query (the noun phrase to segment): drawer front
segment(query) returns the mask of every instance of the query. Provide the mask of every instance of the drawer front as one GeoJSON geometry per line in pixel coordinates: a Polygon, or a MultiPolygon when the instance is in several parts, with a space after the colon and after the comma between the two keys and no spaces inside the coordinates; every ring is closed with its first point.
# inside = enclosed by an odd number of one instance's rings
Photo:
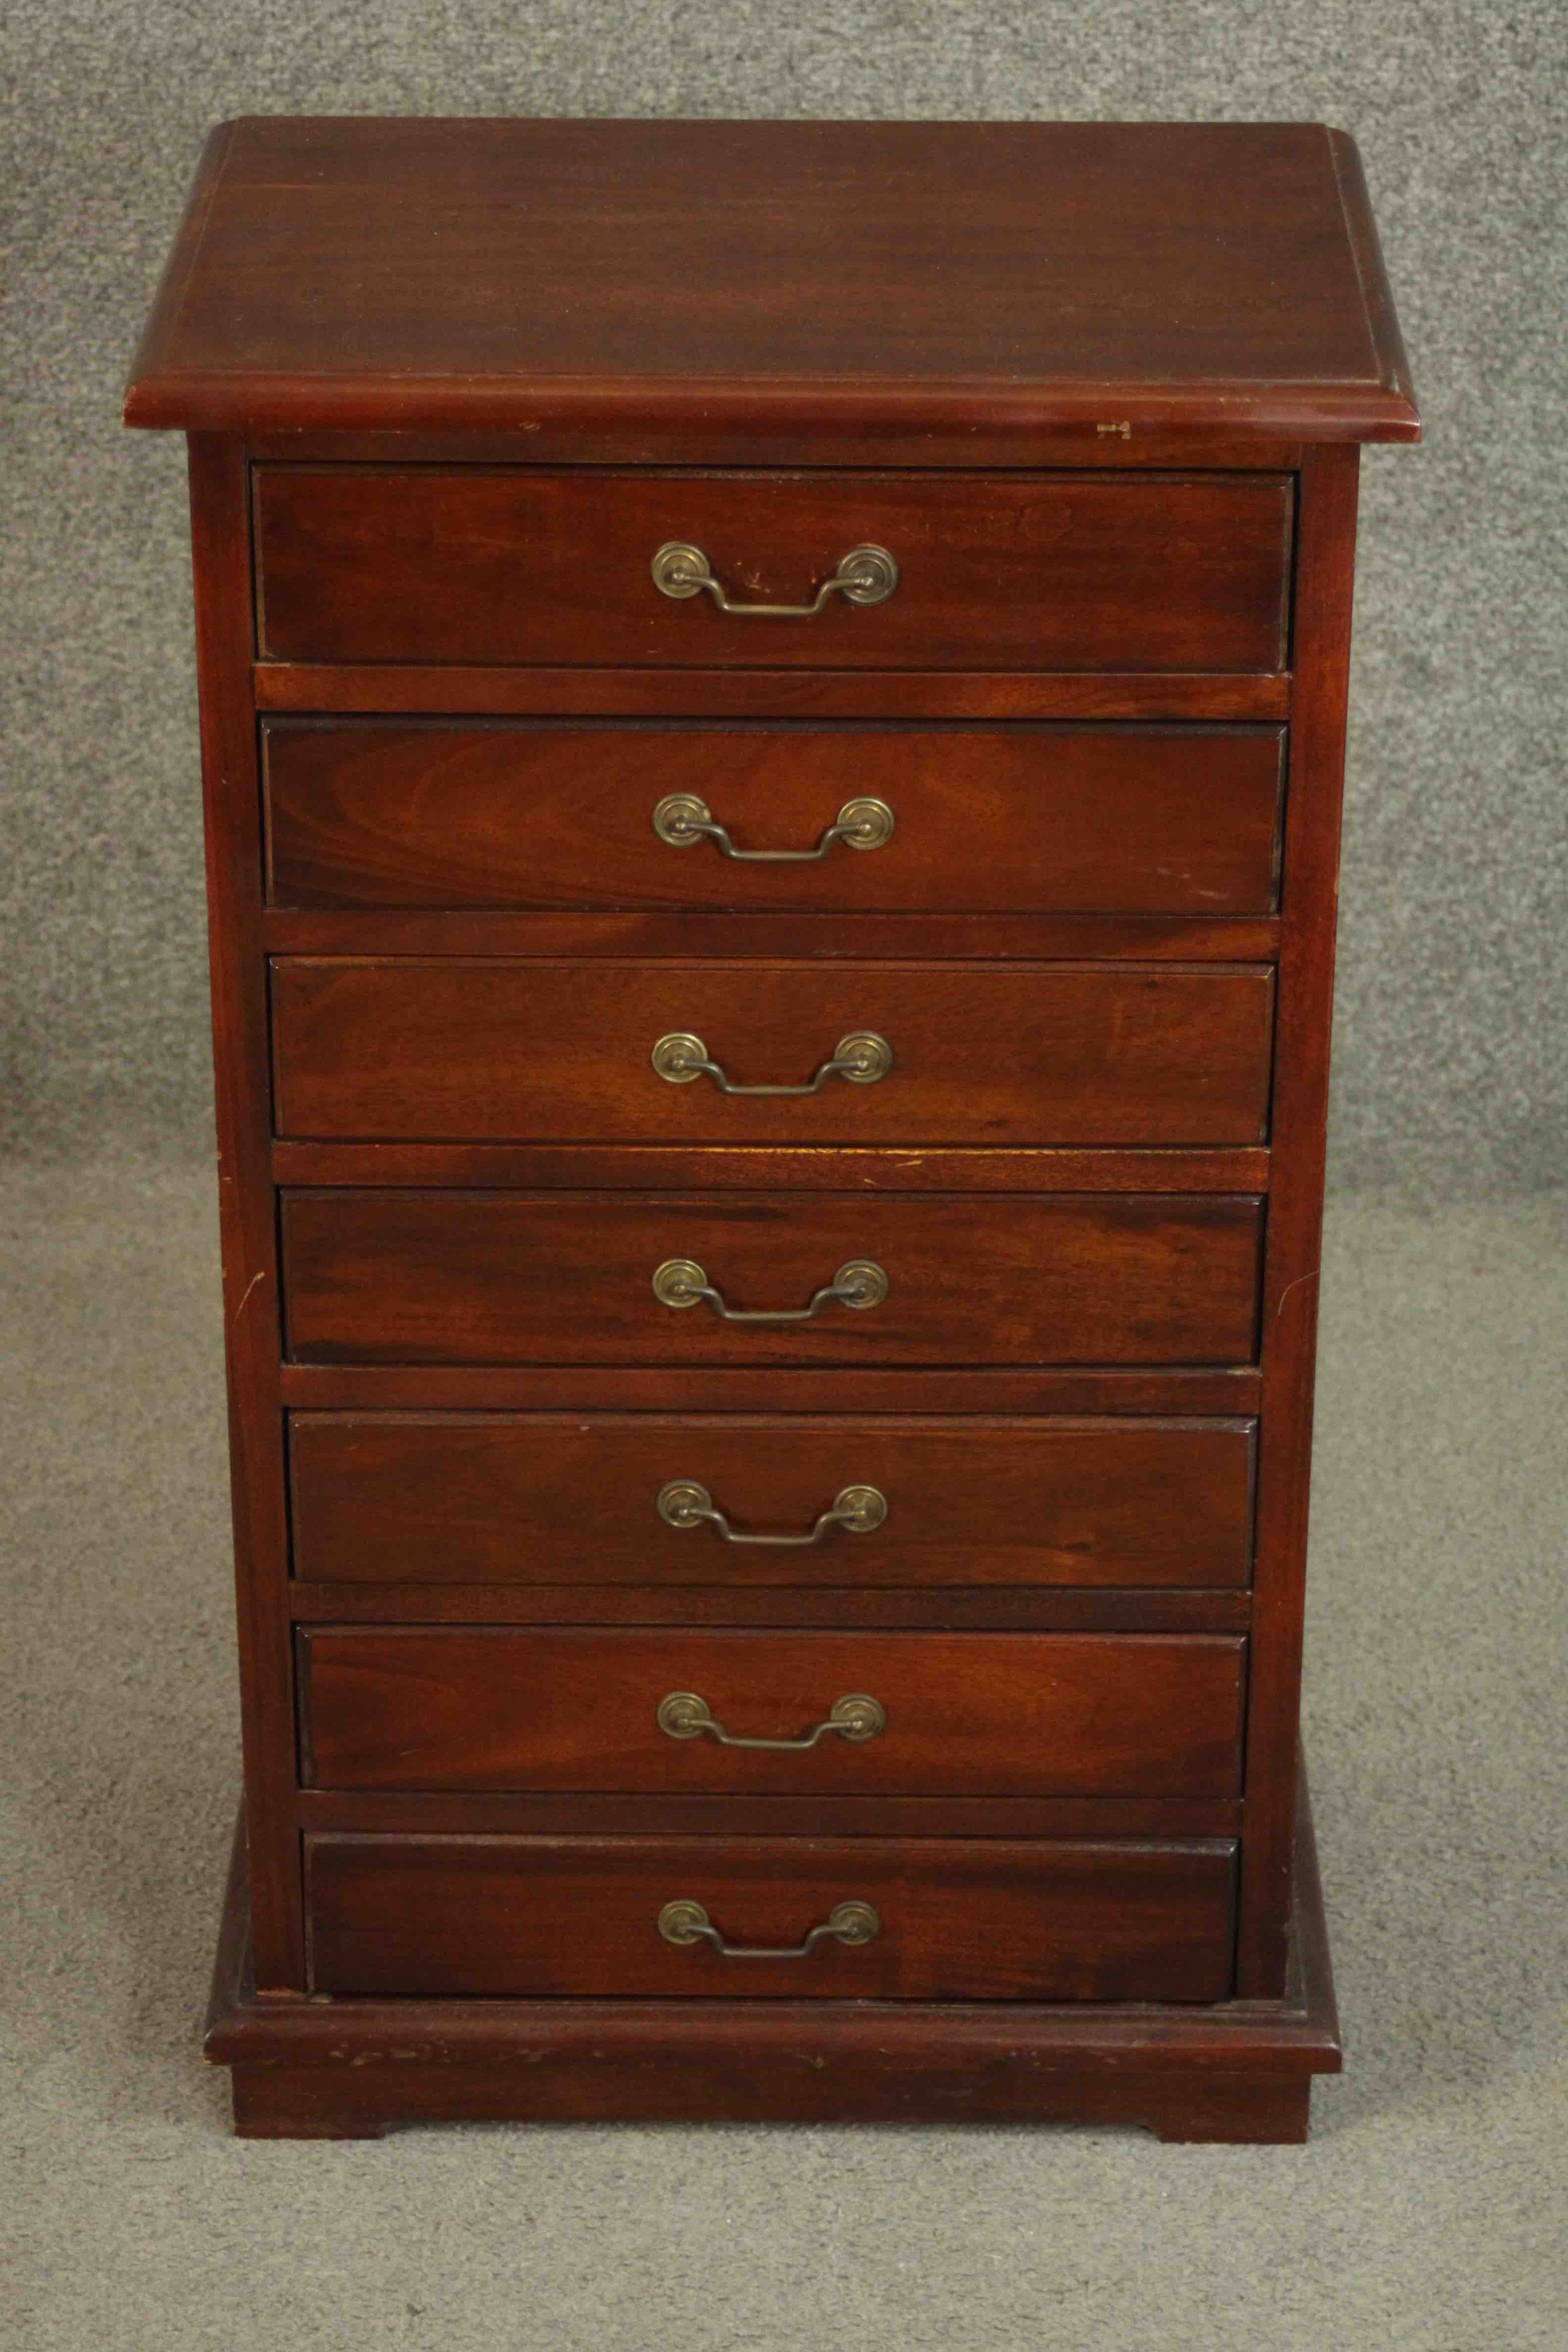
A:
{"type": "Polygon", "coordinates": [[[263,729],[270,898],[289,907],[730,908],[940,912],[1116,911],[1203,915],[1266,914],[1276,907],[1284,730],[1260,727],[710,727],[271,722],[263,729]],[[690,830],[695,803],[728,841],[690,830]],[[889,815],[842,814],[878,800],[889,815]],[[812,856],[842,819],[848,829],[812,856]]]}
{"type": "Polygon", "coordinates": [[[1287,475],[712,474],[263,466],[255,473],[259,644],[266,657],[288,660],[868,668],[1271,671],[1284,667],[1292,487],[1287,475]],[[700,548],[728,595],[748,604],[810,604],[852,551],[869,544],[894,556],[898,585],[873,605],[834,593],[808,619],[724,613],[708,592],[671,598],[656,585],[652,560],[670,541],[700,548]]]}
{"type": "Polygon", "coordinates": [[[1239,1363],[1255,1357],[1261,1204],[1256,1198],[1163,1195],[945,1196],[531,1194],[341,1191],[285,1192],[281,1209],[287,1345],[297,1361],[888,1366],[954,1363],[1239,1363]],[[787,1322],[723,1321],[699,1280],[732,1313],[801,1316],[787,1322]]]}
{"type": "Polygon", "coordinates": [[[1272,1030],[1273,979],[1267,967],[949,965],[877,962],[542,962],[486,959],[278,959],[271,969],[278,1132],[292,1138],[655,1143],[1257,1144],[1266,1132],[1272,1030]]]}
{"type": "Polygon", "coordinates": [[[300,1579],[394,1584],[581,1584],[584,1586],[1011,1586],[1239,1588],[1249,1580],[1254,1433],[1250,1421],[917,1422],[842,1418],[305,1413],[290,1416],[293,1568],[300,1579]]]}
{"type": "Polygon", "coordinates": [[[1238,1636],[587,1631],[357,1626],[301,1631],[301,1738],[309,1783],[325,1790],[1136,1797],[1229,1797],[1238,1792],[1244,1643],[1238,1636]],[[726,1744],[730,1739],[791,1743],[760,1748],[726,1744]]]}
{"type": "Polygon", "coordinates": [[[1236,1854],[1231,1842],[1123,1843],[839,1839],[431,1837],[318,1834],[305,1838],[306,1899],[312,1989],[342,1994],[1173,2000],[1215,2001],[1229,1994],[1236,1854]],[[699,1929],[692,1906],[731,1947],[799,1948],[845,1904],[858,1906],[839,1922],[859,1943],[824,1934],[797,1958],[727,1957],[699,1929]]]}

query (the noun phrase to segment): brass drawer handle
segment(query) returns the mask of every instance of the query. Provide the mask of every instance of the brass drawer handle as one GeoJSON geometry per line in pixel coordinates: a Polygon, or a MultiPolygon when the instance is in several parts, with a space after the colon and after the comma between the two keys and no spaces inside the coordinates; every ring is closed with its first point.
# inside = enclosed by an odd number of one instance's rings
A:
{"type": "Polygon", "coordinates": [[[814,1748],[824,1738],[833,1734],[854,1745],[878,1738],[887,1727],[887,1713],[878,1699],[864,1694],[849,1694],[835,1701],[826,1717],[797,1738],[775,1738],[730,1734],[713,1717],[704,1698],[690,1692],[670,1692],[661,1701],[657,1711],[658,1728],[672,1738],[687,1741],[710,1733],[720,1747],[779,1753],[804,1752],[814,1748]]]}
{"type": "Polygon", "coordinates": [[[850,1261],[840,1266],[830,1284],[817,1289],[805,1307],[785,1310],[736,1310],[728,1306],[720,1291],[709,1284],[704,1269],[695,1261],[674,1257],[661,1264],[653,1276],[654,1294],[665,1306],[680,1311],[705,1299],[721,1322],[746,1324],[791,1324],[808,1321],[829,1301],[856,1310],[878,1307],[888,1297],[889,1280],[883,1270],[872,1261],[850,1261]]]}
{"type": "Polygon", "coordinates": [[[657,1497],[657,1513],[668,1527],[687,1530],[706,1523],[714,1527],[725,1542],[734,1545],[778,1548],[805,1548],[817,1545],[830,1529],[839,1526],[855,1534],[873,1531],[886,1521],[889,1507],[885,1496],[873,1486],[853,1485],[841,1488],[830,1507],[821,1513],[806,1533],[753,1533],[736,1530],[723,1511],[714,1507],[710,1490],[695,1480],[676,1478],[666,1483],[657,1497]]]}
{"type": "Polygon", "coordinates": [[[864,606],[877,605],[890,597],[899,583],[898,565],[889,551],[873,543],[854,547],[841,558],[835,572],[819,586],[812,602],[801,605],[733,602],[714,575],[705,552],[690,543],[671,541],[661,546],[652,559],[651,571],[656,586],[663,595],[683,601],[707,591],[721,612],[740,617],[810,618],[821,611],[831,595],[841,593],[849,603],[864,606]]]}
{"type": "Polygon", "coordinates": [[[799,1945],[779,1948],[731,1945],[713,1927],[702,1905],[689,1899],[677,1899],[663,1906],[658,1918],[659,1935],[673,1946],[690,1946],[706,1939],[721,1956],[729,1958],[789,1959],[806,1958],[821,1940],[832,1939],[851,1948],[869,1943],[880,1931],[881,1922],[873,1906],[856,1898],[836,1905],[826,1921],[812,1927],[799,1945]]]}
{"type": "Polygon", "coordinates": [[[658,1039],[650,1054],[654,1069],[668,1084],[685,1085],[705,1076],[710,1078],[721,1094],[727,1097],[802,1097],[817,1094],[831,1077],[839,1077],[851,1084],[868,1085],[879,1082],[893,1067],[893,1051],[885,1038],[873,1032],[852,1032],[841,1037],[832,1055],[819,1065],[809,1080],[800,1084],[737,1085],[729,1078],[722,1067],[710,1057],[704,1041],[691,1033],[669,1033],[658,1039]]]}
{"type": "Polygon", "coordinates": [[[821,861],[840,840],[852,850],[879,850],[891,838],[896,820],[889,804],[875,797],[856,797],[843,803],[834,823],[823,831],[815,847],[804,850],[748,850],[736,847],[727,828],[714,820],[705,801],[689,792],[668,794],[656,804],[652,818],[653,828],[662,842],[679,848],[696,845],[704,838],[715,841],[722,856],[739,862],[801,863],[821,861]]]}

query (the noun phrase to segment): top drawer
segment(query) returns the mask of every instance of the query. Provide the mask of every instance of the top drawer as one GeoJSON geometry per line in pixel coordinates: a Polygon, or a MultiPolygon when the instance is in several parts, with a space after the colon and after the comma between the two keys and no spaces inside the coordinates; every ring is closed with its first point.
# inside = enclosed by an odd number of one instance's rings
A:
{"type": "Polygon", "coordinates": [[[298,661],[1024,670],[1274,671],[1285,666],[1292,486],[1287,475],[634,472],[274,465],[255,469],[258,647],[265,657],[298,661]],[[744,606],[812,605],[854,550],[890,553],[897,583],[874,604],[830,590],[808,616],[777,617],[744,606]],[[673,596],[656,584],[653,559],[670,542],[700,551],[718,593],[699,587],[673,596]]]}

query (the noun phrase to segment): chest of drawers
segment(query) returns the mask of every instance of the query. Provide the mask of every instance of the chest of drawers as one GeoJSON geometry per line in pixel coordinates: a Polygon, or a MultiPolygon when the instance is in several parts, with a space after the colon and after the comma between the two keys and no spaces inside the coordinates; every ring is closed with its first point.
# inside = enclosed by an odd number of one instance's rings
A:
{"type": "Polygon", "coordinates": [[[1321,128],[271,121],[214,133],[132,379],[127,420],[190,436],[246,1782],[208,2036],[248,2134],[373,2135],[396,2121],[474,2117],[1131,2120],[1173,2138],[1296,2139],[1339,2048],[1297,1733],[1319,1229],[1358,445],[1419,432],[1353,146],[1321,128]]]}

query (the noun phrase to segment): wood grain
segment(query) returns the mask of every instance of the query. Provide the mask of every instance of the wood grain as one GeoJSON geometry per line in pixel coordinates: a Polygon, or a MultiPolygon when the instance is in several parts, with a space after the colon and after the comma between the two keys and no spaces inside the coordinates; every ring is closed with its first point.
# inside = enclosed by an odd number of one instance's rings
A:
{"type": "Polygon", "coordinates": [[[512,1364],[310,1363],[285,1360],[278,1377],[283,1402],[291,1408],[379,1411],[458,1411],[771,1412],[913,1414],[1254,1414],[1261,1401],[1261,1380],[1255,1366],[1020,1366],[811,1367],[792,1365],[536,1366],[512,1364]]]}
{"type": "Polygon", "coordinates": [[[312,1980],[316,1990],[369,1995],[636,1995],[658,1998],[918,2000],[1221,2000],[1229,1990],[1234,1847],[1223,1841],[1173,1844],[779,1839],[405,1839],[320,1833],[305,1841],[312,1980]],[[884,1923],[876,1939],[858,1948],[820,1943],[805,1961],[727,1960],[706,1946],[680,1948],[662,1940],[655,1924],[665,1903],[679,1897],[699,1901],[731,1941],[792,1946],[847,1897],[871,1902],[884,1923]]]}
{"type": "Polygon", "coordinates": [[[728,962],[550,963],[489,960],[278,960],[271,970],[275,1114],[281,1136],[326,1139],[699,1143],[792,1142],[903,1145],[1253,1144],[1265,1137],[1273,1025],[1273,975],[1267,967],[1063,966],[728,962]],[[693,1035],[735,1087],[805,1086],[856,1033],[871,1033],[891,1048],[891,1067],[874,1084],[831,1078],[810,1096],[727,1096],[709,1076],[670,1084],[649,1058],[666,1034],[693,1035]]]}
{"type": "Polygon", "coordinates": [[[280,1139],[271,1149],[273,1178],[279,1185],[579,1191],[734,1190],[908,1192],[1079,1192],[1257,1194],[1268,1189],[1270,1156],[1267,1148],[1079,1148],[740,1146],[352,1143],[280,1139]]]}
{"type": "Polygon", "coordinates": [[[272,117],[214,135],[136,363],[126,415],[190,428],[248,1853],[236,1857],[209,2053],[233,2065],[240,2129],[332,2136],[447,2116],[1139,2120],[1171,2137],[1295,2140],[1339,2043],[1296,1738],[1358,438],[1415,438],[1419,425],[1354,145],[1318,126],[291,121],[272,117]],[[857,541],[891,547],[901,579],[886,603],[772,623],[659,596],[648,563],[664,539],[694,540],[737,599],[806,599],[857,541]],[[740,1084],[798,1084],[853,1026],[888,1036],[894,1067],[878,1087],[739,1099],[650,1074],[653,1037],[689,1029],[740,1084]],[[895,809],[887,846],[779,866],[660,842],[652,805],[691,789],[745,848],[804,846],[858,793],[895,809]],[[764,1751],[667,1737],[654,1713],[665,1688],[693,1688],[737,1732],[796,1738],[846,1691],[870,1689],[889,1710],[876,1739],[764,1751]],[[700,1480],[740,1535],[803,1531],[853,1482],[888,1494],[884,1526],[780,1549],[665,1526],[654,1501],[671,1476],[700,1480]],[[660,1940],[658,1906],[682,1894],[739,1942],[793,1942],[851,1894],[882,1915],[869,1945],[755,1962],[660,1940]],[[753,1326],[661,1304],[651,1274],[688,1256],[737,1308],[797,1310],[852,1257],[887,1267],[885,1302],[753,1326]]]}
{"type": "Polygon", "coordinates": [[[1089,444],[1181,430],[1188,442],[1247,436],[1413,438],[1419,429],[1378,271],[1363,266],[1377,246],[1350,141],[1318,125],[302,120],[268,117],[226,125],[204,158],[184,235],[150,319],[125,402],[130,422],[185,426],[505,428],[595,436],[658,427],[671,448],[717,435],[947,434],[954,452],[988,429],[1018,440],[1076,426],[1089,444]]]}
{"type": "Polygon", "coordinates": [[[1277,1124],[1261,1329],[1265,1402],[1260,1433],[1256,1595],[1262,1634],[1253,1679],[1248,1727],[1247,1810],[1238,1937],[1238,1986],[1244,1992],[1268,1998],[1281,1988],[1288,1950],[1321,1230],[1359,457],[1354,449],[1315,451],[1302,471],[1300,495],[1300,587],[1297,625],[1300,671],[1295,701],[1279,983],[1277,1124]]]}
{"type": "MultiPolygon", "coordinates": [[[[531,464],[578,463],[584,456],[582,436],[548,420],[539,420],[521,446],[517,433],[473,427],[457,430],[249,428],[245,438],[252,459],[331,463],[516,463],[522,445],[531,464]]],[[[1300,438],[1270,439],[1245,427],[1232,434],[1141,431],[1135,436],[1102,435],[1083,420],[1029,432],[1030,463],[1073,467],[1297,471],[1303,453],[1300,438]]],[[[784,465],[946,467],[959,472],[1014,465],[1021,456],[1017,434],[974,427],[958,443],[863,416],[854,429],[813,427],[807,418],[769,438],[768,461],[784,465]]],[[[596,463],[639,466],[666,463],[671,455],[668,425],[605,425],[595,432],[592,453],[596,463]]],[[[742,426],[709,423],[703,433],[702,463],[751,464],[757,457],[757,436],[742,426]]]]}
{"type": "Polygon", "coordinates": [[[304,1834],[333,1830],[406,1836],[442,1835],[727,1835],[1140,1839],[1233,1838],[1239,1832],[1244,1809],[1239,1797],[919,1796],[782,1793],[509,1792],[304,1790],[296,1795],[295,1816],[304,1834]]]}
{"type": "Polygon", "coordinates": [[[690,1587],[1049,1585],[1222,1588],[1246,1585],[1250,1560],[1253,1424],[1234,1422],[900,1422],[861,1418],[297,1414],[289,1422],[293,1561],[298,1579],[384,1585],[521,1583],[690,1587]],[[657,1496],[672,1477],[699,1480],[739,1532],[807,1532],[846,1486],[875,1485],[889,1504],[883,1525],[863,1535],[835,1528],[809,1549],[729,1544],[710,1527],[677,1529],[658,1516],[657,1496]]]}
{"type": "Polygon", "coordinates": [[[1264,728],[805,726],[286,723],[263,727],[271,899],[284,907],[735,908],[928,912],[977,910],[1267,914],[1275,908],[1284,736],[1264,728]],[[849,800],[877,795],[894,811],[892,837],[873,851],[837,845],[817,864],[742,863],[706,841],[679,848],[655,834],[652,812],[671,793],[700,797],[740,850],[804,850],[816,844],[849,800]]]}
{"type": "Polygon", "coordinates": [[[396,666],[261,660],[252,670],[257,709],[269,712],[547,717],[633,716],[682,719],[704,715],[759,719],[1194,720],[1228,721],[1279,720],[1289,715],[1289,678],[1279,672],[1033,672],[981,666],[963,671],[638,667],[605,669],[456,664],[396,666]]]}
{"type": "Polygon", "coordinates": [[[759,1792],[1225,1797],[1238,1791],[1245,1643],[1228,1636],[663,1631],[316,1626],[300,1632],[302,1778],[321,1789],[759,1792]],[[762,1751],[667,1736],[655,1715],[669,1692],[698,1693],[724,1728],[741,1737],[805,1738],[846,1693],[869,1693],[887,1712],[880,1736],[853,1742],[830,1734],[805,1750],[762,1751]]]}
{"type": "Polygon", "coordinates": [[[710,1585],[488,1583],[382,1583],[361,1580],[295,1581],[289,1588],[289,1612],[299,1623],[510,1624],[835,1629],[939,1632],[1245,1633],[1251,1622],[1250,1596],[1245,1589],[960,1584],[924,1586],[764,1584],[742,1580],[710,1585]]]}
{"type": "Polygon", "coordinates": [[[266,466],[254,469],[258,651],[268,659],[397,663],[652,664],[693,667],[972,668],[1278,671],[1285,663],[1292,497],[1288,477],[1259,475],[973,475],[960,488],[941,474],[663,473],[266,466]],[[900,583],[884,604],[860,608],[838,595],[810,620],[751,620],[721,611],[710,596],[671,601],[649,574],[655,551],[671,540],[697,544],[733,598],[749,603],[808,604],[851,548],[871,543],[895,555],[900,583]]]}
{"type": "Polygon", "coordinates": [[[234,2066],[237,2129],[252,2136],[376,2137],[394,2123],[481,2118],[710,2120],[732,2115],[739,2098],[751,2116],[775,2120],[1140,2123],[1172,2139],[1303,2140],[1312,2074],[1340,2069],[1341,2046],[1304,1780],[1301,1799],[1293,1879],[1296,1899],[1286,1992],[1280,2000],[1158,2004],[1122,2001],[879,2003],[808,1997],[740,2003],[729,1999],[617,2000],[257,2000],[250,1973],[243,1846],[237,1839],[217,1948],[205,2048],[209,2061],[234,2066]]]}
{"type": "Polygon", "coordinates": [[[1256,1347],[1260,1204],[1242,1198],[988,1195],[982,1236],[971,1202],[956,1197],[535,1195],[337,1192],[285,1193],[282,1209],[289,1353],[302,1362],[648,1364],[722,1366],[1075,1363],[1189,1364],[1250,1362],[1256,1347]],[[736,1310],[799,1310],[850,1261],[874,1260],[891,1286],[882,1305],[857,1311],[829,1301],[809,1323],[726,1325],[703,1303],[672,1310],[653,1295],[655,1269],[674,1257],[697,1262],[736,1310]]]}
{"type": "Polygon", "coordinates": [[[272,909],[262,919],[267,944],[274,952],[375,955],[492,956],[588,961],[637,957],[944,961],[1131,961],[1195,963],[1271,960],[1279,950],[1279,918],[1053,915],[961,915],[712,911],[647,913],[402,909],[272,909]]]}
{"type": "Polygon", "coordinates": [[[289,1818],[294,1748],[291,1661],[287,1612],[288,1538],[278,1381],[280,1309],[275,1206],[268,1164],[268,1024],[256,827],[258,794],[255,726],[247,690],[250,625],[248,529],[243,451],[234,440],[195,434],[188,451],[204,802],[217,1164],[241,1706],[254,1960],[258,1983],[269,1991],[300,1988],[304,1980],[298,1843],[289,1818]]]}

